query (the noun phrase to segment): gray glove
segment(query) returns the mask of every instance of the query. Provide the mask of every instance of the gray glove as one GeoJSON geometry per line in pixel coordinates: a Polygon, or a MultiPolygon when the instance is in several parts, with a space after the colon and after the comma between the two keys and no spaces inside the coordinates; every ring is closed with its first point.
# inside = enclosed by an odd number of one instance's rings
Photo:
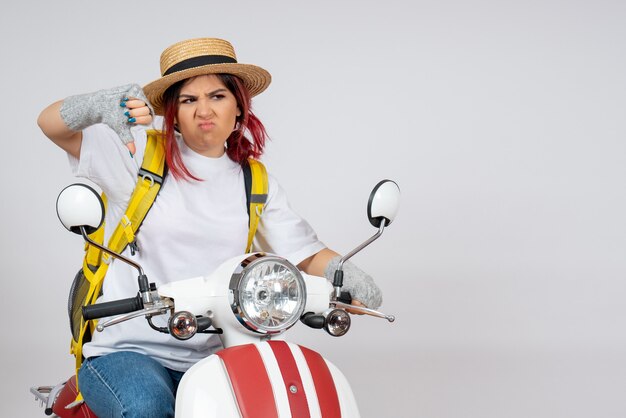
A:
{"type": "Polygon", "coordinates": [[[124,114],[128,109],[120,105],[128,98],[136,98],[148,102],[141,87],[136,84],[129,84],[123,86],[101,90],[96,92],[68,97],[64,100],[60,109],[61,116],[66,125],[72,130],[79,131],[97,123],[104,123],[114,130],[118,135],[123,143],[127,144],[134,141],[130,129],[133,125],[124,114]]]}
{"type": "MultiPolygon", "coordinates": [[[[382,293],[374,281],[373,278],[349,261],[343,262],[343,290],[350,292],[352,298],[362,303],[368,308],[377,309],[382,303],[382,293]]],[[[328,264],[325,270],[325,276],[331,283],[334,279],[334,274],[337,269],[341,257],[336,255],[328,264]]]]}

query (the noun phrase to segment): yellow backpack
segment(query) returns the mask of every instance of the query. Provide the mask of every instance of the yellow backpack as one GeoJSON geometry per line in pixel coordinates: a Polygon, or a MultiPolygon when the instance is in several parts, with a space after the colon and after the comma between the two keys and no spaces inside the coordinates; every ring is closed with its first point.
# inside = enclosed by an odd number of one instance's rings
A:
{"type": "MultiPolygon", "coordinates": [[[[165,138],[161,131],[149,130],[147,134],[147,143],[142,165],[138,173],[138,180],[124,215],[109,239],[108,248],[121,254],[128,245],[134,253],[136,234],[159,192],[167,170],[165,162],[165,138]]],[[[72,334],[71,353],[76,357],[76,372],[80,368],[83,361],[82,348],[84,344],[90,341],[97,324],[97,320],[85,320],[82,316],[82,307],[94,304],[101,293],[102,286],[110,261],[110,256],[90,244],[86,244],[83,265],[74,279],[70,292],[68,310],[72,334]]],[[[250,252],[254,236],[267,199],[268,187],[267,173],[263,164],[256,160],[250,158],[243,168],[249,219],[249,231],[246,252],[250,252]]],[[[96,242],[102,244],[104,240],[104,224],[97,230],[88,236],[96,242]]],[[[106,197],[102,195],[106,207],[106,197]]]]}

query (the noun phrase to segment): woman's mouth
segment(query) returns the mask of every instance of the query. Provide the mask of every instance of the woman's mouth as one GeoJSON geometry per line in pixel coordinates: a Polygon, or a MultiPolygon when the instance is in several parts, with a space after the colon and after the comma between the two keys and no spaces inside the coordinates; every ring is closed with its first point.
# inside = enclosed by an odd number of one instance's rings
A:
{"type": "Polygon", "coordinates": [[[198,124],[198,127],[202,130],[208,130],[212,129],[215,125],[213,122],[207,121],[206,122],[202,122],[198,124]]]}

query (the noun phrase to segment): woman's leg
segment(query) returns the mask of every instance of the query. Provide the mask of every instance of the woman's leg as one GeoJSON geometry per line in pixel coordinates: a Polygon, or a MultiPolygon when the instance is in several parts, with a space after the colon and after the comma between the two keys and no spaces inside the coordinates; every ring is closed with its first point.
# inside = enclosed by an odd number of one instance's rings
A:
{"type": "Polygon", "coordinates": [[[173,382],[169,372],[155,360],[142,354],[125,351],[121,351],[103,356],[87,359],[79,370],[78,379],[79,387],[87,404],[99,418],[115,417],[132,418],[151,418],[174,417],[175,391],[177,384],[173,382]]]}
{"type": "Polygon", "coordinates": [[[166,369],[168,372],[173,383],[174,389],[174,396],[176,397],[178,387],[182,378],[184,374],[184,372],[177,371],[170,369],[166,369]]]}

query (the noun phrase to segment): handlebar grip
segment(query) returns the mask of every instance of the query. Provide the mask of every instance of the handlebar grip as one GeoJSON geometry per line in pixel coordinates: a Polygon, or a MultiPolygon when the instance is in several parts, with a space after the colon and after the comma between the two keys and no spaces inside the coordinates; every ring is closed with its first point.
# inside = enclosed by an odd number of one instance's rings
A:
{"type": "Polygon", "coordinates": [[[342,291],[339,298],[338,297],[338,301],[348,304],[351,304],[352,302],[352,297],[350,293],[351,292],[343,291],[342,291]]]}
{"type": "Polygon", "coordinates": [[[105,317],[123,314],[143,309],[143,302],[139,293],[136,297],[111,301],[82,307],[82,314],[84,319],[87,320],[97,319],[105,317]]]}

